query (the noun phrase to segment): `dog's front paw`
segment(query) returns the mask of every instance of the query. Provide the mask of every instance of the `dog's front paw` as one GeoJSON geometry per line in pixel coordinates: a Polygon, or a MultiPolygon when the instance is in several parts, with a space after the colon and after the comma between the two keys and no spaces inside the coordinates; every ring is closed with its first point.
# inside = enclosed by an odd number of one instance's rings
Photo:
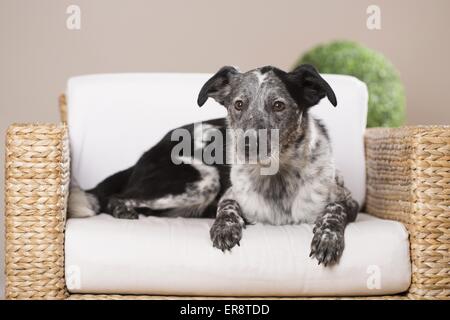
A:
{"type": "Polygon", "coordinates": [[[240,245],[240,241],[242,236],[242,232],[243,226],[239,221],[235,221],[226,217],[217,217],[210,230],[210,236],[213,243],[213,246],[223,251],[227,250],[231,250],[235,245],[240,245]]]}
{"type": "Polygon", "coordinates": [[[333,231],[327,228],[315,228],[313,239],[311,245],[311,250],[310,257],[316,258],[320,266],[321,262],[324,266],[336,264],[339,260],[343,252],[344,248],[344,236],[343,232],[337,231],[333,231]]]}
{"type": "Polygon", "coordinates": [[[108,203],[107,208],[108,211],[113,217],[121,219],[138,219],[139,217],[138,213],[134,208],[127,206],[125,202],[123,200],[119,199],[111,199],[108,203]]]}

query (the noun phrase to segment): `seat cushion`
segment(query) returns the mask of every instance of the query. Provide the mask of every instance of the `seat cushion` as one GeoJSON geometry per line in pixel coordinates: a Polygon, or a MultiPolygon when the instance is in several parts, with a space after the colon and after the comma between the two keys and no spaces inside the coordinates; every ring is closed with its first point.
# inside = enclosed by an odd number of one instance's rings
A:
{"type": "MultiPolygon", "coordinates": [[[[72,181],[84,189],[89,189],[110,175],[133,165],[142,153],[158,142],[166,132],[181,125],[225,116],[225,109],[210,98],[205,106],[199,108],[196,103],[198,92],[212,74],[176,74],[142,73],[140,74],[105,74],[74,77],[69,80],[67,89],[68,119],[71,153],[72,181]]],[[[338,105],[335,109],[325,98],[311,112],[321,118],[329,129],[336,165],[343,175],[347,186],[352,192],[354,198],[362,205],[365,195],[365,166],[363,136],[366,125],[367,107],[367,88],[362,82],[353,77],[341,75],[323,75],[336,93],[338,105]]]]}
{"type": "Polygon", "coordinates": [[[274,226],[259,224],[248,226],[244,231],[240,246],[225,254],[212,246],[209,236],[209,230],[213,221],[209,219],[198,219],[142,217],[138,220],[120,220],[104,214],[84,219],[68,219],[66,229],[65,259],[67,288],[73,293],[97,293],[229,296],[238,295],[273,296],[334,296],[375,295],[400,293],[409,287],[411,274],[407,231],[401,223],[380,219],[361,213],[355,222],[348,225],[345,235],[346,246],[339,265],[324,267],[309,257],[312,234],[312,226],[306,224],[298,225],[274,226]]]}

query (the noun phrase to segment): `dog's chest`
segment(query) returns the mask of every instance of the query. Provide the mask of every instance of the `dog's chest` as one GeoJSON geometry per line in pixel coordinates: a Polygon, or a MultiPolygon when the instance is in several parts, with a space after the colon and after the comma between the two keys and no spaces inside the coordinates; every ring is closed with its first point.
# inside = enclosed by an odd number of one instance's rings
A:
{"type": "Polygon", "coordinates": [[[231,178],[232,182],[233,196],[240,206],[244,216],[249,222],[258,222],[267,223],[275,225],[306,223],[313,223],[319,214],[321,214],[326,204],[328,197],[328,187],[322,184],[320,179],[314,179],[304,180],[294,175],[281,178],[270,177],[259,179],[251,179],[246,173],[239,170],[232,170],[231,178]]]}

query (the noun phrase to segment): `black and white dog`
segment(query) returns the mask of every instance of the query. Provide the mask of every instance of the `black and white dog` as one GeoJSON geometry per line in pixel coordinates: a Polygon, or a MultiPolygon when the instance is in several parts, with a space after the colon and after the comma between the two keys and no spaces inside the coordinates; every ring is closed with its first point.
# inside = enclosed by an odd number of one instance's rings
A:
{"type": "MultiPolygon", "coordinates": [[[[224,251],[240,244],[243,230],[247,224],[261,222],[276,225],[306,223],[315,223],[310,255],[325,265],[338,263],[344,248],[344,231],[347,224],[355,220],[359,207],[335,169],[329,137],[324,125],[308,113],[309,109],[326,96],[335,107],[337,103],[333,90],[311,65],[303,65],[288,73],[274,67],[268,66],[242,73],[232,67],[223,67],[205,83],[198,96],[198,103],[200,107],[211,97],[228,109],[227,119],[218,119],[202,122],[203,132],[213,129],[228,137],[233,130],[252,131],[263,129],[277,131],[279,144],[277,148],[267,147],[269,160],[277,165],[277,171],[273,174],[261,174],[268,164],[262,159],[252,163],[205,163],[201,157],[176,156],[178,164],[174,160],[173,151],[179,142],[173,140],[174,130],[168,133],[162,140],[143,155],[134,166],[110,176],[90,190],[72,189],[69,201],[69,217],[90,217],[100,212],[108,213],[118,218],[137,219],[139,213],[148,215],[194,217],[215,217],[210,233],[213,246],[224,251]]],[[[250,143],[245,144],[245,148],[234,148],[237,143],[236,135],[231,134],[231,142],[215,155],[227,159],[231,156],[248,156],[250,143]]],[[[195,150],[204,151],[207,147],[202,139],[191,138],[190,145],[195,150]]],[[[180,128],[195,137],[197,128],[194,123],[180,128]]]]}

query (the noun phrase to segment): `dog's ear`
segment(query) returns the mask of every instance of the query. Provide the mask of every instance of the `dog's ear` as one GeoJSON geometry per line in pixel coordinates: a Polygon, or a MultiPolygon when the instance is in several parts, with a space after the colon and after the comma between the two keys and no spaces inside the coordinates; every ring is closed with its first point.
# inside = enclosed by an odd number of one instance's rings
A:
{"type": "Polygon", "coordinates": [[[200,91],[198,97],[197,102],[200,107],[204,105],[208,98],[210,97],[214,99],[219,103],[223,105],[226,97],[230,93],[231,89],[231,85],[230,84],[233,78],[239,73],[234,67],[228,66],[224,66],[212,77],[206,82],[200,91]]]}
{"type": "Polygon", "coordinates": [[[305,107],[311,107],[319,103],[322,98],[327,97],[333,106],[337,105],[336,95],[328,83],[324,80],[313,66],[308,64],[302,64],[291,72],[287,74],[290,82],[294,84],[297,98],[301,99],[305,107]]]}

